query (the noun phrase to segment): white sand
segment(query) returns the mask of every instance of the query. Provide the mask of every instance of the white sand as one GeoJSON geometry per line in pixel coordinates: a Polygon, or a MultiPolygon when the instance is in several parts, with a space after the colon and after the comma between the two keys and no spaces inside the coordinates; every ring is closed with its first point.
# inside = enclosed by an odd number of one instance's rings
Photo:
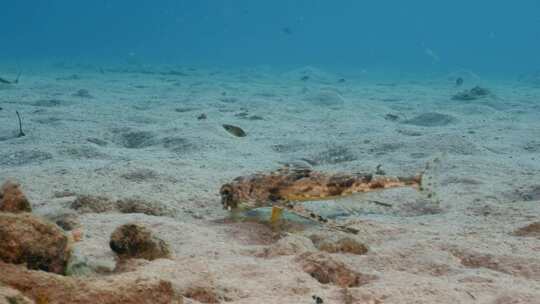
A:
{"type": "MultiPolygon", "coordinates": [[[[363,273],[376,275],[378,279],[366,285],[348,290],[361,303],[540,303],[540,243],[538,238],[512,236],[514,230],[540,219],[540,188],[527,197],[527,191],[540,186],[540,89],[521,83],[483,80],[481,84],[494,92],[494,97],[466,102],[449,99],[458,90],[444,76],[428,80],[397,77],[393,80],[369,80],[369,74],[345,77],[345,83],[337,83],[341,76],[308,68],[309,81],[301,81],[304,69],[282,73],[260,70],[181,69],[186,75],[149,74],[106,70],[104,74],[88,69],[65,68],[25,73],[17,86],[0,86],[0,181],[13,177],[22,183],[36,213],[49,216],[67,211],[74,194],[100,195],[113,199],[137,197],[164,204],[179,211],[175,217],[158,217],[141,214],[84,214],[79,217],[85,237],[75,249],[92,263],[113,268],[114,256],[108,245],[110,232],[120,224],[135,220],[146,224],[171,245],[175,258],[147,263],[138,269],[142,276],[156,276],[171,280],[180,291],[195,285],[212,287],[225,303],[313,303],[311,295],[318,295],[327,303],[344,303],[342,289],[331,284],[323,285],[305,273],[291,255],[269,258],[256,257],[254,253],[269,245],[263,241],[264,226],[220,223],[228,214],[220,208],[219,187],[237,176],[276,169],[284,162],[318,159],[331,147],[345,152],[343,162],[318,164],[314,169],[335,172],[371,172],[380,163],[388,175],[410,175],[421,171],[436,156],[442,163],[432,173],[441,210],[434,214],[418,208],[418,195],[407,189],[372,195],[395,206],[390,209],[370,206],[359,197],[355,198],[359,212],[346,220],[357,222],[352,226],[362,231],[358,238],[371,248],[364,256],[335,254],[335,258],[363,273]],[[426,111],[452,115],[456,120],[445,126],[424,127],[400,123],[426,111]],[[236,139],[221,128],[222,123],[239,125],[249,136],[236,139]],[[25,138],[10,138],[17,133],[16,109],[23,115],[25,138]],[[245,111],[264,120],[248,120],[234,115],[245,111]],[[93,98],[76,97],[71,95],[84,88],[93,98]],[[384,119],[388,113],[400,116],[399,122],[384,119]],[[141,130],[138,137],[129,142],[127,136],[141,130]],[[66,197],[58,197],[64,191],[72,193],[66,197]],[[207,120],[196,119],[205,112],[207,120]],[[59,79],[77,75],[79,79],[59,79]]],[[[307,236],[324,228],[313,226],[298,234],[307,236]]],[[[464,89],[478,84],[466,78],[464,89]]],[[[150,71],[168,71],[172,68],[155,68],[150,71]]]]}

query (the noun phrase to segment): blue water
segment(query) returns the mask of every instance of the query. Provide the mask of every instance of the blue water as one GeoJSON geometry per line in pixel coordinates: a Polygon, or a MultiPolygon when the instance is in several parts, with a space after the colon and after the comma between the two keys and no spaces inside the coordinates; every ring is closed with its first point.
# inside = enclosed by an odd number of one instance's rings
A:
{"type": "Polygon", "coordinates": [[[2,62],[48,61],[53,60],[107,63],[123,63],[127,61],[150,63],[238,66],[269,65],[317,65],[357,69],[382,68],[410,71],[446,71],[464,67],[478,72],[507,73],[524,73],[539,70],[540,63],[540,0],[505,1],[501,0],[455,1],[416,0],[412,1],[310,0],[284,0],[264,1],[242,0],[201,0],[197,1],[175,0],[147,1],[139,0],[106,0],[84,1],[62,0],[2,0],[0,7],[0,22],[2,30],[0,44],[0,58],[2,62]]]}

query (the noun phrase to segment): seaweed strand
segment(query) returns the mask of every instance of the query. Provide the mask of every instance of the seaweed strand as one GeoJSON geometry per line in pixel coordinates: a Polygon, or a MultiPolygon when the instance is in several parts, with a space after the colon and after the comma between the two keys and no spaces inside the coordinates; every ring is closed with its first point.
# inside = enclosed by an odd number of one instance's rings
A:
{"type": "Polygon", "coordinates": [[[18,111],[16,111],[17,117],[18,117],[19,127],[19,135],[18,133],[17,137],[22,137],[26,135],[23,131],[22,126],[22,120],[20,115],[18,111]]]}
{"type": "Polygon", "coordinates": [[[0,83],[5,84],[17,84],[19,83],[19,79],[21,75],[21,72],[19,72],[15,80],[11,81],[5,79],[0,77],[0,83]]]}

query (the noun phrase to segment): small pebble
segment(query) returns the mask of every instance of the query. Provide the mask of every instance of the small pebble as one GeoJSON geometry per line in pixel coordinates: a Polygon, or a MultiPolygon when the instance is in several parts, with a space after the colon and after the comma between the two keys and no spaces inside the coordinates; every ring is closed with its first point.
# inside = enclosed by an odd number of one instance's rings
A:
{"type": "Polygon", "coordinates": [[[397,121],[399,118],[399,116],[394,114],[386,114],[384,118],[386,119],[384,120],[393,121],[397,121]]]}
{"type": "Polygon", "coordinates": [[[191,111],[195,110],[194,108],[186,107],[182,108],[175,108],[174,110],[177,112],[182,113],[191,111]]]}
{"type": "Polygon", "coordinates": [[[91,96],[88,90],[84,89],[81,89],[74,93],[73,96],[83,98],[93,98],[92,94],[91,96]]]}

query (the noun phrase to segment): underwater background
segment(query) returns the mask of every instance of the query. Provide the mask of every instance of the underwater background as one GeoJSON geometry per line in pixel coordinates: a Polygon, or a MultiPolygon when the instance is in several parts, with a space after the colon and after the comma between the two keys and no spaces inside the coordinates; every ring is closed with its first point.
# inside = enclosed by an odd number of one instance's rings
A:
{"type": "Polygon", "coordinates": [[[205,303],[252,304],[540,304],[540,0],[501,1],[271,0],[145,0],[0,0],[0,303],[200,304],[205,303]]]}
{"type": "Polygon", "coordinates": [[[140,0],[130,1],[72,1],[66,0],[24,1],[3,1],[0,13],[2,30],[1,61],[77,60],[87,62],[121,62],[197,64],[226,66],[269,65],[287,66],[312,64],[351,69],[366,69],[381,68],[405,71],[443,71],[457,67],[497,74],[522,72],[536,69],[540,63],[540,3],[534,0],[523,0],[515,3],[501,0],[456,1],[359,1],[349,0],[331,1],[315,0],[239,1],[212,0],[190,1],[164,0],[157,2],[140,0]]]}

